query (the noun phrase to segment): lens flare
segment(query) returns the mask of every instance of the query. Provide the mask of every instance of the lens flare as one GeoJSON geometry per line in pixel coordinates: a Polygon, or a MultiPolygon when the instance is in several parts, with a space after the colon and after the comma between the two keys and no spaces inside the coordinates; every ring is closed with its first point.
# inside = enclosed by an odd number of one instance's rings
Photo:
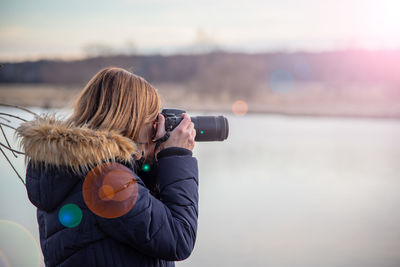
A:
{"type": "Polygon", "coordinates": [[[364,26],[368,31],[363,38],[370,44],[380,47],[394,49],[392,48],[398,49],[400,42],[400,23],[399,14],[400,2],[397,0],[383,0],[381,1],[366,1],[365,5],[363,5],[363,12],[365,17],[364,26]]]}
{"type": "Polygon", "coordinates": [[[11,267],[11,266],[4,252],[0,249],[0,266],[11,267]]]}
{"type": "Polygon", "coordinates": [[[293,87],[293,78],[292,73],[286,70],[278,70],[273,72],[272,73],[269,78],[268,83],[269,87],[272,91],[279,92],[283,92],[290,91],[293,87]]]}
{"type": "Polygon", "coordinates": [[[38,243],[31,233],[31,232],[21,225],[15,222],[6,220],[0,220],[0,266],[35,266],[39,267],[41,265],[42,255],[41,251],[39,247],[38,243]]]}
{"type": "Polygon", "coordinates": [[[113,163],[105,163],[97,166],[88,173],[85,179],[82,190],[83,197],[86,204],[91,211],[97,215],[104,218],[117,218],[127,213],[133,207],[136,202],[138,193],[138,187],[136,179],[132,171],[122,164],[111,162],[113,163]]]}
{"type": "Polygon", "coordinates": [[[110,200],[114,198],[115,194],[115,192],[112,186],[105,184],[101,186],[98,192],[99,194],[99,198],[102,200],[110,200]]]}
{"type": "Polygon", "coordinates": [[[82,219],[82,210],[75,204],[70,203],[65,205],[60,209],[58,214],[58,218],[61,224],[66,227],[71,228],[75,227],[79,225],[82,219]]]}
{"type": "Polygon", "coordinates": [[[150,169],[150,164],[146,163],[144,165],[143,163],[142,169],[145,173],[146,172],[150,171],[151,167],[150,169]]]}
{"type": "Polygon", "coordinates": [[[237,116],[244,116],[248,111],[248,106],[246,102],[242,100],[236,100],[232,105],[232,112],[237,116]]]}

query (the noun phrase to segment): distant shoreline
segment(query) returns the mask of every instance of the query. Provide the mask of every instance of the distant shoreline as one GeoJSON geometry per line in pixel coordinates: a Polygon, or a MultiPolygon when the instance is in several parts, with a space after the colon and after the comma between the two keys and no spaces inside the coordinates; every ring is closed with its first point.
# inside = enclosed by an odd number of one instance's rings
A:
{"type": "MultiPolygon", "coordinates": [[[[266,94],[262,96],[257,96],[251,99],[247,100],[249,114],[266,114],[286,116],[317,117],[323,117],[383,119],[400,119],[400,104],[392,103],[363,103],[336,101],[326,100],[323,103],[324,98],[307,100],[303,96],[295,98],[287,96],[279,98],[271,94],[266,94]]],[[[38,107],[48,109],[72,109],[74,101],[84,86],[74,85],[30,84],[0,84],[0,103],[11,104],[27,107],[38,107]]],[[[232,105],[235,100],[233,97],[218,97],[211,95],[199,95],[188,91],[182,86],[171,84],[161,84],[156,86],[159,90],[163,100],[164,107],[177,108],[185,110],[189,112],[196,112],[233,114],[232,109],[232,105]]]]}

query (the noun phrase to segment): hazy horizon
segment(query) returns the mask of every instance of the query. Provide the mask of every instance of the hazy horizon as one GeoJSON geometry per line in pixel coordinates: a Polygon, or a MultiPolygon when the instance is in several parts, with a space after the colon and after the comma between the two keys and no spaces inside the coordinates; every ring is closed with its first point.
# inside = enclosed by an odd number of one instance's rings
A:
{"type": "Polygon", "coordinates": [[[206,0],[199,2],[191,2],[176,0],[167,2],[158,0],[144,1],[117,0],[112,3],[108,1],[80,1],[56,2],[47,0],[35,1],[20,0],[14,1],[7,0],[0,3],[0,61],[19,61],[51,58],[74,59],[98,53],[121,54],[156,54],[199,53],[221,49],[228,51],[252,53],[278,51],[298,51],[313,52],[350,49],[400,49],[400,21],[397,14],[400,4],[394,0],[375,1],[369,0],[333,1],[304,0],[300,2],[292,0],[267,2],[258,0],[252,0],[242,3],[224,0],[216,2],[206,0]]]}

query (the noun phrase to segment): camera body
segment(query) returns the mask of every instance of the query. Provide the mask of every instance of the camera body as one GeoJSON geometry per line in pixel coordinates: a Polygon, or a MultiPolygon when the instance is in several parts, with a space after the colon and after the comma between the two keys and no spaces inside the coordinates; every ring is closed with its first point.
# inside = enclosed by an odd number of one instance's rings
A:
{"type": "MultiPolygon", "coordinates": [[[[227,118],[223,116],[195,116],[190,118],[193,123],[196,131],[195,141],[222,141],[228,138],[229,130],[229,126],[227,118]]],[[[171,131],[176,128],[183,119],[181,115],[186,112],[184,110],[174,109],[163,109],[161,113],[165,119],[165,131],[171,131]]]]}
{"type": "Polygon", "coordinates": [[[174,109],[163,109],[161,113],[164,116],[165,120],[165,130],[167,131],[171,131],[176,128],[183,119],[181,115],[186,112],[184,110],[174,109]]]}

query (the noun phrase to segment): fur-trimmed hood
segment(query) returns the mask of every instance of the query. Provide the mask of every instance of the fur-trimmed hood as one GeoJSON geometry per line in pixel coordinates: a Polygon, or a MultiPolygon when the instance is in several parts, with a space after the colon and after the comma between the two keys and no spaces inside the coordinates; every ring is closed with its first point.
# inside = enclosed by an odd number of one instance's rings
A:
{"type": "Polygon", "coordinates": [[[30,159],[33,164],[42,163],[46,166],[53,165],[59,167],[64,166],[71,167],[74,172],[78,174],[83,174],[100,163],[105,162],[120,160],[127,162],[139,156],[139,151],[135,143],[130,139],[122,135],[115,131],[97,130],[91,129],[85,126],[79,127],[73,126],[60,119],[56,119],[54,115],[46,115],[36,116],[33,120],[22,123],[15,132],[20,139],[20,145],[25,153],[27,163],[30,159]]]}

